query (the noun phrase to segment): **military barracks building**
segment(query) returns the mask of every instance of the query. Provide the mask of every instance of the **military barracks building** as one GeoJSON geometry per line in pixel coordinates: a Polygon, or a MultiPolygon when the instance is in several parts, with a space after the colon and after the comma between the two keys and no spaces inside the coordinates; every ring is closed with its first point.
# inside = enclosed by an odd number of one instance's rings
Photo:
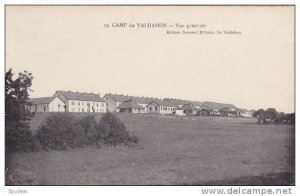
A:
{"type": "Polygon", "coordinates": [[[90,112],[103,113],[107,111],[107,103],[103,100],[105,99],[101,98],[99,94],[87,93],[83,93],[67,91],[56,91],[56,92],[52,97],[34,98],[30,100],[30,101],[32,105],[27,108],[33,112],[90,112]]]}
{"type": "Polygon", "coordinates": [[[245,109],[240,109],[231,104],[227,104],[211,102],[205,102],[193,101],[169,98],[159,99],[160,98],[134,96],[113,94],[109,93],[102,98],[100,94],[63,91],[56,91],[54,95],[50,97],[34,98],[31,99],[31,105],[26,107],[33,112],[79,112],[102,113],[109,111],[109,112],[142,113],[148,113],[166,115],[189,116],[197,115],[212,116],[234,116],[251,117],[253,112],[245,109]]]}

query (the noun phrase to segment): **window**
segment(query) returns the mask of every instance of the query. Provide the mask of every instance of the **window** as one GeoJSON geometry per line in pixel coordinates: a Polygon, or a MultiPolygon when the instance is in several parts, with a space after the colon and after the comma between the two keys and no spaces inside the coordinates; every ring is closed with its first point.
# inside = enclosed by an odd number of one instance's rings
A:
{"type": "Polygon", "coordinates": [[[75,101],[71,101],[71,105],[75,105],[75,101]]]}
{"type": "Polygon", "coordinates": [[[101,106],[104,107],[104,103],[101,103],[101,106]]]}
{"type": "Polygon", "coordinates": [[[78,106],[80,106],[80,101],[78,101],[78,106]]]}
{"type": "Polygon", "coordinates": [[[82,102],[82,105],[84,105],[84,102],[82,102]]]}
{"type": "Polygon", "coordinates": [[[82,112],[84,112],[84,109],[82,109],[82,112]]]}
{"type": "Polygon", "coordinates": [[[155,105],[155,110],[158,111],[158,107],[156,106],[155,105]]]}
{"type": "Polygon", "coordinates": [[[98,107],[98,103],[96,103],[97,108],[98,107]]]}
{"type": "Polygon", "coordinates": [[[95,106],[95,102],[93,102],[93,106],[95,106]]]}

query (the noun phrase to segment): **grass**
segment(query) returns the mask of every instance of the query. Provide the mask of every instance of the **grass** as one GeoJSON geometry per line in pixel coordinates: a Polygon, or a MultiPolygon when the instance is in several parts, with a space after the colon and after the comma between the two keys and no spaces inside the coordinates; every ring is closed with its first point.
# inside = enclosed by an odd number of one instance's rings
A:
{"type": "MultiPolygon", "coordinates": [[[[203,117],[198,118],[146,115],[117,114],[119,118],[124,122],[128,130],[139,138],[139,144],[134,147],[121,146],[111,148],[107,147],[98,149],[92,147],[75,149],[67,151],[43,151],[28,153],[14,153],[11,158],[8,169],[10,174],[7,178],[7,184],[22,185],[294,185],[294,125],[257,125],[255,119],[239,118],[203,117]]],[[[42,121],[48,114],[37,114],[30,125],[36,129],[42,121]]]]}

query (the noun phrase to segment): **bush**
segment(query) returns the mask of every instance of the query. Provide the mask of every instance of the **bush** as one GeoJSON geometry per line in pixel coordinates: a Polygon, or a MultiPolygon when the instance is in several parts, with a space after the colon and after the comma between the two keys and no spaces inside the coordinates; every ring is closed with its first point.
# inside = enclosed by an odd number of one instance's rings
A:
{"type": "Polygon", "coordinates": [[[51,114],[39,128],[37,133],[37,137],[40,143],[43,147],[52,149],[61,150],[83,145],[84,142],[85,144],[86,139],[83,133],[78,132],[75,124],[73,115],[69,113],[54,113],[56,114],[51,114]]]}
{"type": "Polygon", "coordinates": [[[35,137],[33,136],[28,124],[29,123],[23,122],[9,122],[11,123],[6,123],[5,130],[5,148],[6,152],[23,151],[34,151],[37,147],[37,143],[35,137]]]}
{"type": "Polygon", "coordinates": [[[80,146],[85,145],[91,145],[96,143],[97,139],[97,135],[99,131],[99,125],[96,120],[95,117],[96,116],[88,116],[84,117],[75,121],[75,127],[74,131],[78,134],[76,135],[81,137],[81,139],[78,138],[79,141],[77,142],[81,142],[80,146]]]}
{"type": "Polygon", "coordinates": [[[104,114],[100,120],[99,125],[100,126],[99,131],[97,135],[97,142],[108,144],[116,145],[119,144],[125,144],[129,142],[129,132],[127,131],[125,126],[116,116],[109,112],[108,112],[104,114]]]}
{"type": "Polygon", "coordinates": [[[110,113],[105,113],[98,123],[95,118],[95,116],[87,116],[77,120],[74,117],[71,113],[55,113],[51,114],[39,128],[37,133],[37,137],[42,147],[46,149],[65,150],[65,149],[97,144],[98,145],[106,144],[113,145],[124,144],[137,143],[138,139],[134,136],[130,138],[129,133],[126,129],[125,125],[114,115],[110,113]]]}
{"type": "Polygon", "coordinates": [[[137,144],[139,140],[137,139],[139,138],[134,135],[129,137],[129,142],[133,144],[137,144]]]}

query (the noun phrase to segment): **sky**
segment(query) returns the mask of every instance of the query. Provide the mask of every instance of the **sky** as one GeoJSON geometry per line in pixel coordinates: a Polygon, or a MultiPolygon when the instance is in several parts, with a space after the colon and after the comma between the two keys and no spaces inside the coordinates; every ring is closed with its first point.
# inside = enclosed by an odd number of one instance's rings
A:
{"type": "Polygon", "coordinates": [[[26,70],[34,75],[31,97],[39,97],[52,96],[56,90],[66,90],[99,93],[102,97],[107,93],[116,93],[120,94],[163,98],[167,97],[203,101],[210,101],[233,104],[241,108],[251,109],[268,108],[272,107],[284,112],[294,112],[294,8],[290,6],[262,6],[258,7],[220,6],[152,6],[148,7],[136,6],[132,7],[86,6],[6,6],[6,70],[12,67],[14,74],[26,70]],[[167,30],[176,31],[226,31],[233,30],[242,33],[238,34],[203,35],[197,34],[166,34],[167,30]],[[119,23],[162,23],[167,24],[168,28],[147,28],[111,27],[119,23]],[[187,24],[206,24],[203,28],[186,29],[187,24]],[[184,29],[174,27],[176,23],[185,24],[184,29]],[[107,23],[110,27],[104,27],[107,23]]]}

